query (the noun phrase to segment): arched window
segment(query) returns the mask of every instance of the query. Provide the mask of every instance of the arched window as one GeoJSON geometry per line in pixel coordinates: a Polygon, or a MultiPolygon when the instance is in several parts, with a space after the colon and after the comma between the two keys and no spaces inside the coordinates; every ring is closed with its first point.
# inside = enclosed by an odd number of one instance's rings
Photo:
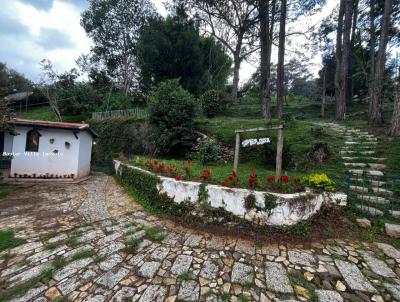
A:
{"type": "Polygon", "coordinates": [[[26,146],[25,150],[31,152],[38,152],[39,146],[39,139],[40,135],[38,131],[34,130],[29,130],[31,131],[27,132],[26,142],[26,146]]]}

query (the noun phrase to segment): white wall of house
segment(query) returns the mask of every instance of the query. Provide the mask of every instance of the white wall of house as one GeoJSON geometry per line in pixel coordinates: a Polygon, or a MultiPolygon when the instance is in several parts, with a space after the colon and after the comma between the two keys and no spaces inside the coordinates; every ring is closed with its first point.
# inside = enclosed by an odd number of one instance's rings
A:
{"type": "Polygon", "coordinates": [[[36,173],[36,177],[47,174],[60,177],[67,175],[74,174],[74,178],[86,176],[90,173],[90,161],[92,138],[90,134],[85,131],[79,132],[76,137],[71,129],[42,128],[38,131],[41,135],[39,139],[39,148],[38,152],[29,152],[25,151],[26,145],[26,133],[34,128],[22,126],[16,126],[15,130],[19,135],[13,136],[12,149],[14,156],[12,160],[10,174],[12,178],[16,174],[26,174],[32,176],[36,173]],[[66,145],[67,141],[69,144],[69,149],[66,145]],[[82,167],[80,170],[80,163],[82,167]]]}
{"type": "Polygon", "coordinates": [[[14,137],[7,132],[6,132],[4,136],[4,148],[3,152],[10,153],[12,152],[13,144],[13,139],[14,137]]]}
{"type": "Polygon", "coordinates": [[[91,160],[92,144],[93,142],[92,137],[90,133],[86,131],[78,133],[78,137],[79,137],[78,168],[77,174],[79,179],[80,178],[86,176],[90,174],[90,166],[91,160]]]}

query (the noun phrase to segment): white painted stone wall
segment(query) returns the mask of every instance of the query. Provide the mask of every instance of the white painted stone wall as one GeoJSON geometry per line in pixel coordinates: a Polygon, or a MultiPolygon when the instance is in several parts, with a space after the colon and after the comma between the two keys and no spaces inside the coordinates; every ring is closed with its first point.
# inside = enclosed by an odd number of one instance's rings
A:
{"type": "Polygon", "coordinates": [[[44,128],[40,129],[39,148],[38,152],[25,152],[27,131],[33,130],[31,127],[16,126],[15,130],[19,135],[11,136],[11,140],[5,139],[5,151],[10,152],[14,154],[11,164],[10,176],[13,177],[16,173],[22,175],[26,174],[32,176],[36,173],[36,177],[41,174],[45,175],[46,173],[60,176],[74,174],[74,178],[78,178],[86,176],[90,173],[90,166],[92,142],[92,138],[90,134],[83,130],[77,134],[78,138],[76,138],[72,130],[52,128],[44,128]],[[65,142],[70,142],[70,148],[66,147],[65,142]],[[49,141],[54,138],[53,144],[49,141]],[[57,154],[53,151],[58,150],[57,154]]]}
{"type": "MultiPolygon", "coordinates": [[[[235,215],[260,225],[271,225],[275,226],[292,225],[308,219],[317,213],[324,204],[335,204],[344,207],[347,203],[347,195],[343,193],[335,192],[312,193],[306,192],[290,194],[286,194],[247,190],[249,189],[229,188],[216,185],[205,185],[208,196],[207,201],[210,206],[215,209],[222,208],[235,215]],[[253,209],[251,210],[246,210],[244,205],[246,196],[254,195],[258,207],[264,208],[265,198],[266,193],[277,197],[276,206],[270,210],[257,211],[253,209]],[[307,196],[308,200],[295,200],[302,196],[307,196]]],[[[188,201],[192,203],[198,203],[198,198],[199,190],[201,183],[188,181],[178,181],[172,178],[158,176],[160,180],[158,187],[159,192],[165,193],[177,203],[188,201]]],[[[136,169],[146,173],[152,173],[135,166],[123,164],[119,161],[114,161],[116,173],[119,173],[121,165],[125,165],[132,169],[136,169]]]]}

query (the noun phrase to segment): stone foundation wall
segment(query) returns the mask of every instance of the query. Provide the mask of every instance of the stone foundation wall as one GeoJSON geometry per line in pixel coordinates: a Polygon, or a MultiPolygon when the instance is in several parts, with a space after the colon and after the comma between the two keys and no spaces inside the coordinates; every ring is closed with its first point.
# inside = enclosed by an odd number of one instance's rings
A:
{"type": "Polygon", "coordinates": [[[286,194],[257,191],[239,188],[230,188],[197,182],[187,181],[178,181],[172,178],[159,176],[135,166],[125,164],[115,160],[115,171],[118,173],[122,165],[141,172],[151,174],[159,178],[159,182],[157,188],[159,192],[166,194],[177,203],[188,202],[198,206],[202,202],[207,202],[210,207],[216,209],[222,208],[236,216],[247,220],[258,225],[268,225],[277,226],[292,225],[308,219],[317,213],[323,205],[332,205],[345,206],[347,203],[347,195],[339,192],[325,192],[321,193],[305,192],[290,194],[286,194]],[[246,209],[245,204],[245,200],[250,195],[254,195],[256,206],[251,209],[246,209]],[[274,200],[273,206],[266,207],[266,198],[269,200],[274,200]],[[205,196],[198,197],[202,187],[205,196]]]}

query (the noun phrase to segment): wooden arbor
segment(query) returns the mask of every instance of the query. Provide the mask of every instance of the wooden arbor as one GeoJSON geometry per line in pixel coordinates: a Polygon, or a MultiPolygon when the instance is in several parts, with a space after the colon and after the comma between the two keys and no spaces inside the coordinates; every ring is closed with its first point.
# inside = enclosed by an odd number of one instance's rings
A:
{"type": "Polygon", "coordinates": [[[277,180],[281,177],[282,171],[282,155],[283,151],[284,131],[284,126],[282,125],[276,125],[278,126],[261,127],[249,129],[241,129],[235,130],[236,136],[235,150],[234,161],[234,167],[233,169],[236,173],[237,171],[239,161],[240,139],[240,134],[246,132],[256,132],[273,130],[277,130],[278,132],[277,150],[276,161],[276,170],[275,179],[278,179],[277,180]]]}

